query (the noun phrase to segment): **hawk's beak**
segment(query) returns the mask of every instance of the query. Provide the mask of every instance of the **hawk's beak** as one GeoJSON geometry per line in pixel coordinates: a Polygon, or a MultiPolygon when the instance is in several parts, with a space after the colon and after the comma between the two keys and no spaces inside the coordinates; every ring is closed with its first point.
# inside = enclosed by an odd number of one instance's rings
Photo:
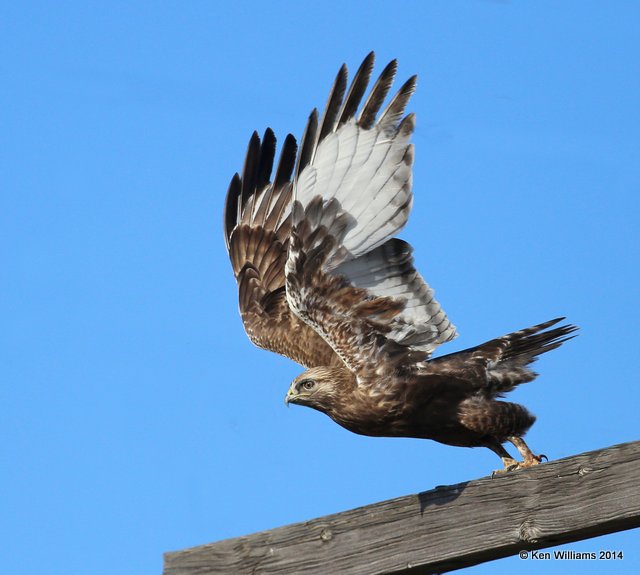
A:
{"type": "Polygon", "coordinates": [[[289,389],[286,396],[285,397],[284,401],[286,406],[289,407],[289,404],[294,395],[294,392],[291,390],[293,389],[289,389]]]}

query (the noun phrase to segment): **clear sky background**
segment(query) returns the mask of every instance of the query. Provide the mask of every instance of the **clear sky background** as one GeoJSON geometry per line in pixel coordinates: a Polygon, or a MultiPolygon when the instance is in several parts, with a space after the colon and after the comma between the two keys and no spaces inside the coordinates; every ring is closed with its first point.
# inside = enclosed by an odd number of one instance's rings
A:
{"type": "MultiPolygon", "coordinates": [[[[461,334],[441,352],[449,353],[562,314],[581,327],[580,336],[538,362],[541,377],[512,394],[539,417],[528,438],[533,449],[554,459],[638,439],[638,331],[640,148],[640,3],[628,1],[433,1],[363,2],[326,0],[322,2],[1,2],[0,307],[0,572],[15,574],[158,574],[162,567],[162,553],[292,523],[390,498],[485,476],[501,464],[490,450],[452,448],[421,440],[364,438],[349,433],[318,412],[282,403],[290,381],[302,370],[296,364],[250,345],[237,312],[237,291],[225,251],[221,227],[223,202],[230,177],[241,168],[249,135],[270,125],[282,141],[289,130],[300,137],[310,109],[322,105],[341,62],[354,71],[369,50],[378,51],[378,72],[389,59],[398,57],[400,82],[418,72],[419,88],[409,108],[417,114],[414,211],[402,237],[414,244],[417,264],[461,334]]],[[[625,559],[617,564],[503,561],[469,569],[470,574],[580,570],[584,572],[638,573],[640,563],[637,530],[569,545],[574,551],[623,550],[625,559]]]]}

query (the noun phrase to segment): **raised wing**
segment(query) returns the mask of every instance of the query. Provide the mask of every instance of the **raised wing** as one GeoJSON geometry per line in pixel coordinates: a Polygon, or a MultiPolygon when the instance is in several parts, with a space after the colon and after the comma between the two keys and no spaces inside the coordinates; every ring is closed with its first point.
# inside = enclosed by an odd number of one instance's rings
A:
{"type": "Polygon", "coordinates": [[[242,175],[236,174],[231,181],[226,198],[224,220],[225,241],[239,289],[239,307],[246,333],[257,346],[282,354],[307,367],[335,364],[341,362],[329,345],[315,332],[291,312],[286,301],[284,270],[287,255],[291,225],[292,175],[296,158],[297,145],[291,134],[285,140],[273,181],[270,181],[275,156],[276,140],[272,131],[268,128],[261,143],[258,133],[254,133],[249,143],[242,175]]]}
{"type": "Polygon", "coordinates": [[[414,115],[404,116],[405,107],[415,88],[416,77],[412,77],[404,84],[383,111],[379,112],[392,84],[396,69],[395,60],[388,65],[374,85],[360,112],[356,115],[371,75],[374,57],[372,52],[357,71],[346,98],[347,72],[344,65],[338,74],[321,120],[314,111],[309,120],[298,158],[290,249],[286,269],[287,298],[293,311],[322,336],[355,373],[367,368],[379,372],[427,358],[438,345],[455,337],[455,329],[433,297],[433,292],[413,266],[410,245],[392,237],[405,225],[412,205],[412,179],[413,147],[409,142],[414,126],[414,115]]]}

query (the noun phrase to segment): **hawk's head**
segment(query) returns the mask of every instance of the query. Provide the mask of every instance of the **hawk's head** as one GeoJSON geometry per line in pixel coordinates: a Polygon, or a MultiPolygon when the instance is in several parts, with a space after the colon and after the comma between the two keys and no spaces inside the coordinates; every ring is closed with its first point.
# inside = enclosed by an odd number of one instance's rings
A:
{"type": "Polygon", "coordinates": [[[349,370],[341,367],[317,367],[309,369],[294,379],[285,398],[285,402],[288,406],[291,403],[307,406],[325,412],[331,408],[339,394],[350,389],[352,383],[355,383],[353,376],[349,370]]]}

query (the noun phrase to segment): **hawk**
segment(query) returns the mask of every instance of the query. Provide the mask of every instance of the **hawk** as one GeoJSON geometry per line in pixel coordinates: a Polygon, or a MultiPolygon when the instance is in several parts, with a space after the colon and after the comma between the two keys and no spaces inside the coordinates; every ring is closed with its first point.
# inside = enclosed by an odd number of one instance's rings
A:
{"type": "Polygon", "coordinates": [[[522,438],[536,419],[525,407],[499,399],[505,394],[538,375],[529,367],[539,355],[561,346],[577,328],[572,325],[558,325],[563,318],[553,319],[453,354],[432,358],[435,349],[458,334],[435,298],[433,291],[415,268],[410,244],[394,236],[405,226],[412,206],[412,180],[414,115],[404,111],[416,85],[416,76],[409,78],[381,111],[398,67],[395,59],[386,66],[365,97],[374,65],[374,52],[367,56],[348,87],[346,66],[340,67],[321,118],[314,108],[308,120],[299,149],[293,135],[286,136],[274,171],[276,141],[273,131],[267,128],[261,140],[256,132],[250,139],[242,172],[232,177],[225,202],[224,235],[239,292],[239,307],[246,333],[254,344],[292,359],[308,369],[291,382],[285,401],[319,410],[350,431],[369,436],[428,438],[451,446],[488,447],[501,458],[505,471],[538,464],[544,456],[534,455],[522,438]],[[523,458],[518,463],[502,445],[511,441],[523,458]]]}

